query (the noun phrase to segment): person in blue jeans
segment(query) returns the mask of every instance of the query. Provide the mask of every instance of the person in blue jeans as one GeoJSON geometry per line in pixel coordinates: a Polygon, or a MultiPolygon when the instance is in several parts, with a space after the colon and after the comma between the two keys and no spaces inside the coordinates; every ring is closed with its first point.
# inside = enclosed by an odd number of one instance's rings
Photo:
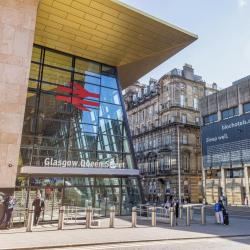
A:
{"type": "Polygon", "coordinates": [[[217,201],[219,202],[216,202],[214,206],[215,216],[217,224],[224,224],[223,213],[223,205],[221,200],[217,201]]]}

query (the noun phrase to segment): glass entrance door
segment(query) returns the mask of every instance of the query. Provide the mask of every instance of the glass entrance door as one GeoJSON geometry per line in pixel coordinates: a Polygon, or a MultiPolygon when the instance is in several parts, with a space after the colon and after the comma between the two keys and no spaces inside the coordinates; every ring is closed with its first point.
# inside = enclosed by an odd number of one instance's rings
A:
{"type": "Polygon", "coordinates": [[[28,198],[29,196],[28,202],[26,205],[27,207],[31,206],[37,195],[40,194],[44,202],[44,209],[41,213],[39,221],[47,221],[58,220],[58,216],[60,205],[61,207],[62,201],[63,190],[64,189],[56,187],[49,186],[45,187],[30,187],[28,191],[28,198]]]}

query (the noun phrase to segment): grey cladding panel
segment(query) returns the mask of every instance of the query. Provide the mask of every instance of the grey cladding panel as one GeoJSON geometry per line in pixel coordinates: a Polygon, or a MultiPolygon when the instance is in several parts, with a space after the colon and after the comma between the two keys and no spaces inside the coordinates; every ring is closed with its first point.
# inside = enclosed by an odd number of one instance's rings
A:
{"type": "Polygon", "coordinates": [[[241,84],[238,85],[239,91],[239,95],[240,103],[245,103],[250,101],[250,96],[249,81],[245,80],[247,81],[241,83],[241,84]]]}
{"type": "Polygon", "coordinates": [[[218,102],[218,106],[219,110],[224,110],[228,108],[227,95],[227,89],[224,89],[217,93],[218,102]]]}
{"type": "Polygon", "coordinates": [[[201,115],[202,116],[206,116],[208,113],[208,102],[207,97],[204,97],[199,100],[199,104],[201,115]]]}
{"type": "Polygon", "coordinates": [[[217,104],[217,94],[215,93],[216,94],[209,95],[208,98],[208,112],[209,114],[214,113],[216,113],[218,111],[217,104]]]}
{"type": "Polygon", "coordinates": [[[229,108],[233,107],[238,106],[239,101],[238,100],[238,89],[237,85],[233,85],[235,86],[232,86],[228,88],[227,89],[227,94],[228,108],[229,108]]]}

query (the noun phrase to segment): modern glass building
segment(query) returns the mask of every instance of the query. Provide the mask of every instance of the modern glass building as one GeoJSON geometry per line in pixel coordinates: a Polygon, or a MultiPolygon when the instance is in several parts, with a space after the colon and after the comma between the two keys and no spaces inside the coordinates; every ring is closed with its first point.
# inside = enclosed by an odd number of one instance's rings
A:
{"type": "Polygon", "coordinates": [[[7,57],[0,57],[1,68],[7,76],[0,80],[1,90],[5,101],[1,103],[0,152],[2,157],[0,163],[0,191],[7,193],[15,192],[20,207],[27,207],[37,193],[41,194],[49,208],[47,218],[53,219],[53,211],[61,205],[84,207],[88,205],[99,208],[102,214],[106,215],[109,207],[115,205],[117,214],[127,214],[132,207],[143,200],[140,187],[140,178],[134,157],[130,134],[122,97],[121,90],[195,40],[196,36],[131,8],[117,1],[109,0],[63,0],[59,1],[49,0],[35,0],[21,6],[11,3],[0,3],[2,16],[14,16],[1,23],[4,43],[0,44],[1,51],[5,50],[7,57]],[[13,31],[13,37],[7,30],[11,27],[13,31]],[[6,40],[10,46],[6,47],[6,40]]]}

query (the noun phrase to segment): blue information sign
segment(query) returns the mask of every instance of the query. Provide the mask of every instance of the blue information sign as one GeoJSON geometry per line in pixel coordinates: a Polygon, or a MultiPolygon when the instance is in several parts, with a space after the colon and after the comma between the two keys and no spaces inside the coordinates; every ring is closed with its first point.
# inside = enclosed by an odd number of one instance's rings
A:
{"type": "Polygon", "coordinates": [[[203,165],[206,168],[215,167],[219,167],[225,165],[250,163],[250,113],[246,114],[228,119],[208,125],[202,127],[201,131],[202,137],[202,143],[203,165]]]}

